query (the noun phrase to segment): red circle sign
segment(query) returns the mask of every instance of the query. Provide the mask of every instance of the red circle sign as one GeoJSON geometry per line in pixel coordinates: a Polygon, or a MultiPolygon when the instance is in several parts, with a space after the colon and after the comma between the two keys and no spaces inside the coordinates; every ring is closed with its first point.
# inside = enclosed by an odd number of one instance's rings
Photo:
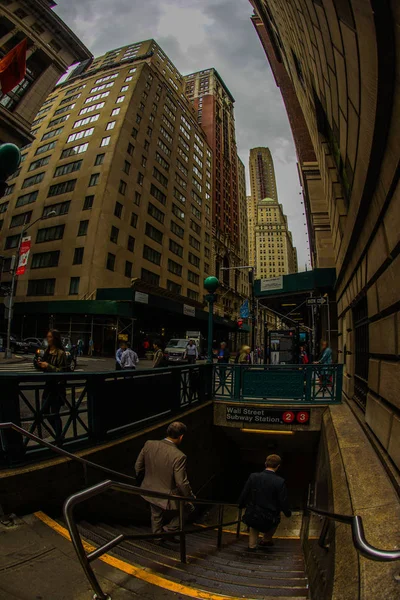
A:
{"type": "Polygon", "coordinates": [[[309,419],[310,414],[306,411],[302,411],[298,413],[296,418],[299,423],[306,423],[309,419]]]}
{"type": "Polygon", "coordinates": [[[286,411],[285,413],[284,411],[282,418],[285,423],[291,423],[293,422],[295,418],[295,414],[291,411],[286,411]]]}

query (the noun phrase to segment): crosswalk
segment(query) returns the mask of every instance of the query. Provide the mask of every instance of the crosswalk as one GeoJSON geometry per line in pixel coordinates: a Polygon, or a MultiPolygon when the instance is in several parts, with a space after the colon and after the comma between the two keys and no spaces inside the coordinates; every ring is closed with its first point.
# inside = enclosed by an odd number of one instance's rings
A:
{"type": "MultiPolygon", "coordinates": [[[[0,373],[8,372],[11,373],[28,373],[33,372],[37,373],[38,372],[35,368],[33,364],[33,360],[23,361],[25,362],[11,363],[6,363],[0,364],[0,373]]],[[[77,368],[74,372],[83,372],[83,368],[77,368]]]]}

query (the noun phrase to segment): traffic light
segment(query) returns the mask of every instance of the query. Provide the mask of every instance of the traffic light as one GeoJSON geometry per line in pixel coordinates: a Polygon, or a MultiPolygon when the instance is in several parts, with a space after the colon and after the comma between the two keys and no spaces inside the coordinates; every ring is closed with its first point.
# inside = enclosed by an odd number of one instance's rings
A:
{"type": "Polygon", "coordinates": [[[237,321],[238,328],[241,329],[243,325],[243,319],[239,318],[237,321]]]}

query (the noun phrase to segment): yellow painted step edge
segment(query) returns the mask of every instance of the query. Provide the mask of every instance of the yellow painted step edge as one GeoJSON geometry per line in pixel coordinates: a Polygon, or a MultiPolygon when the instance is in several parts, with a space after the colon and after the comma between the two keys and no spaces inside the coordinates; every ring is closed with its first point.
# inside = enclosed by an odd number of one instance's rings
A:
{"type": "MultiPolygon", "coordinates": [[[[243,598],[211,593],[206,591],[179,584],[158,575],[149,569],[142,568],[126,562],[108,554],[104,554],[99,559],[110,566],[135,577],[152,585],[192,598],[204,600],[243,600],[243,598]]],[[[71,540],[68,530],[43,512],[39,511],[34,513],[35,517],[40,520],[60,535],[69,541],[71,540]]],[[[90,552],[97,548],[82,540],[85,551],[90,552]]]]}

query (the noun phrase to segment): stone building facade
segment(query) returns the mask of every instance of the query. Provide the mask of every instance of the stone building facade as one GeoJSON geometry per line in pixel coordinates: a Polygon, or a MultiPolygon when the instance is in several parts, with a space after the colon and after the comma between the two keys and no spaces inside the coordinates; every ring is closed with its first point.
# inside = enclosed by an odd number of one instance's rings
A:
{"type": "Polygon", "coordinates": [[[400,104],[400,62],[396,54],[400,41],[400,4],[394,1],[377,2],[373,0],[357,1],[253,0],[253,5],[268,34],[276,61],[284,67],[292,83],[308,129],[317,161],[330,224],[334,260],[337,272],[336,293],[339,322],[339,360],[345,363],[343,394],[354,410],[361,410],[365,420],[376,439],[396,466],[400,469],[400,338],[398,334],[400,323],[400,202],[399,167],[400,145],[399,126],[400,104]]]}
{"type": "Polygon", "coordinates": [[[11,142],[20,147],[32,142],[37,130],[36,123],[30,130],[35,117],[40,120],[39,110],[59,79],[71,64],[80,61],[90,61],[92,55],[82,43],[52,9],[57,3],[50,0],[3,0],[0,9],[0,58],[3,57],[25,38],[27,38],[27,66],[25,78],[7,95],[0,94],[0,143],[11,142]]]}

